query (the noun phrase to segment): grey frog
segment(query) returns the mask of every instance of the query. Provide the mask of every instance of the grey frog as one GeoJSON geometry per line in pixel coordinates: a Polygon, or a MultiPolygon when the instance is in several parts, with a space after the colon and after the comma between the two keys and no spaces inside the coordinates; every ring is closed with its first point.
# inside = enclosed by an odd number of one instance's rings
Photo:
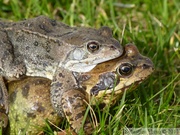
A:
{"type": "MultiPolygon", "coordinates": [[[[13,79],[17,79],[23,75],[32,76],[36,76],[45,77],[50,79],[59,84],[63,84],[65,91],[69,89],[66,86],[70,84],[65,80],[71,79],[71,71],[81,72],[85,72],[89,71],[94,68],[97,64],[108,60],[113,59],[119,56],[123,53],[123,49],[118,41],[112,37],[112,33],[110,28],[106,27],[102,27],[99,29],[88,28],[82,27],[71,27],[62,23],[48,18],[44,16],[40,16],[38,17],[18,22],[8,22],[0,21],[0,87],[0,103],[5,109],[8,113],[8,96],[6,87],[3,80],[4,78],[8,80],[13,79]],[[53,79],[55,75],[63,75],[64,81],[60,79],[53,79]],[[60,72],[63,70],[63,74],[60,72]],[[66,75],[68,76],[66,79],[66,75]]],[[[59,86],[54,87],[52,84],[52,90],[56,91],[59,86]]]]}

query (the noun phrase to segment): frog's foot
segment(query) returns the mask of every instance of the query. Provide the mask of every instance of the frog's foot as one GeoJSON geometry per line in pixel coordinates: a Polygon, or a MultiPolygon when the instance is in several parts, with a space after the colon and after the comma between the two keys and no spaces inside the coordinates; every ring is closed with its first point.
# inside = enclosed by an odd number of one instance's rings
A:
{"type": "Polygon", "coordinates": [[[8,123],[8,116],[4,113],[0,112],[0,127],[6,128],[8,123]]]}
{"type": "Polygon", "coordinates": [[[5,72],[5,76],[7,76],[9,78],[15,78],[13,77],[18,78],[26,73],[26,68],[24,63],[22,63],[18,62],[18,65],[16,61],[15,64],[10,65],[11,69],[10,67],[9,70],[5,72]]]}
{"type": "Polygon", "coordinates": [[[89,117],[88,116],[83,124],[84,118],[86,113],[87,105],[85,94],[78,90],[69,90],[65,92],[64,93],[62,97],[62,105],[63,111],[72,128],[74,129],[77,134],[83,126],[85,134],[90,135],[88,134],[92,134],[93,128],[93,127],[90,121],[89,117]]]}

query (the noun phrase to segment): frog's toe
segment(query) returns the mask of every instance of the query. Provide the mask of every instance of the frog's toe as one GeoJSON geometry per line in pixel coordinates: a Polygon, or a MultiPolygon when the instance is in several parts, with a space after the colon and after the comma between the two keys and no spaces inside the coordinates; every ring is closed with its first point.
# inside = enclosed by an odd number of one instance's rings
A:
{"type": "Polygon", "coordinates": [[[6,128],[8,124],[8,116],[4,113],[0,112],[0,127],[6,128]]]}
{"type": "Polygon", "coordinates": [[[12,62],[10,65],[9,64],[5,70],[4,68],[5,72],[4,70],[4,76],[6,76],[8,78],[18,78],[26,73],[26,68],[24,63],[18,61],[14,61],[16,62],[12,62]]]}
{"type": "Polygon", "coordinates": [[[14,69],[14,72],[13,77],[19,78],[21,76],[25,74],[26,70],[25,66],[24,65],[20,65],[17,67],[12,68],[14,69]]]}

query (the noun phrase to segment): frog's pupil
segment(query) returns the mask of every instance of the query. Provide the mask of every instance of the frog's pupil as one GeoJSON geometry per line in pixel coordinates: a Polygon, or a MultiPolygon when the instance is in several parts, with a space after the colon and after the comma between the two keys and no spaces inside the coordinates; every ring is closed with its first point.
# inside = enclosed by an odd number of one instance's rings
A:
{"type": "Polygon", "coordinates": [[[88,42],[87,48],[90,52],[94,52],[98,50],[99,50],[99,44],[95,42],[90,42],[89,44],[88,42]]]}
{"type": "Polygon", "coordinates": [[[91,44],[90,47],[93,51],[94,50],[97,48],[97,45],[95,44],[91,44]]]}
{"type": "Polygon", "coordinates": [[[122,72],[127,73],[131,70],[130,67],[126,66],[122,67],[121,71],[122,69],[122,72]]]}
{"type": "Polygon", "coordinates": [[[119,75],[126,76],[131,74],[133,69],[133,66],[132,65],[128,63],[126,63],[122,64],[119,68],[119,72],[118,70],[119,75]]]}

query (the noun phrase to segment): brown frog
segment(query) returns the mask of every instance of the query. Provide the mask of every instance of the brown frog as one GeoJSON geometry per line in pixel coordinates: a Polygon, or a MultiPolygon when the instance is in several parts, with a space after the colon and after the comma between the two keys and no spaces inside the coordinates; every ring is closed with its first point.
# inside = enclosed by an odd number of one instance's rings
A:
{"type": "Polygon", "coordinates": [[[81,86],[86,88],[86,92],[88,93],[89,100],[93,97],[95,100],[92,104],[96,103],[95,101],[97,101],[105,104],[114,103],[118,100],[118,97],[122,97],[121,96],[125,90],[130,88],[130,86],[133,91],[133,87],[135,88],[139,84],[145,80],[149,75],[151,75],[154,70],[153,62],[147,57],[144,56],[140,54],[136,46],[132,44],[128,44],[125,46],[125,50],[123,56],[103,63],[99,64],[92,70],[87,73],[75,73],[75,75],[81,86]],[[114,94],[113,96],[111,95],[114,94]]]}
{"type": "MultiPolygon", "coordinates": [[[[113,104],[121,97],[123,92],[129,88],[132,90],[132,86],[135,88],[138,84],[145,80],[153,71],[154,67],[152,61],[148,58],[140,54],[136,46],[132,45],[133,44],[129,44],[125,46],[125,51],[122,57],[109,61],[99,64],[92,70],[88,72],[82,73],[72,72],[78,84],[79,88],[69,91],[65,92],[68,96],[62,98],[61,105],[64,115],[70,123],[72,128],[77,132],[79,131],[82,126],[82,122],[84,117],[84,112],[87,106],[81,103],[85,100],[92,105],[98,102],[102,103],[106,105],[110,103],[113,104]],[[78,96],[77,92],[75,93],[73,92],[79,90],[80,98],[78,96]],[[69,102],[73,102],[73,104],[69,104],[69,102]]],[[[84,128],[86,133],[87,134],[91,134],[93,128],[84,128]]],[[[31,86],[32,79],[27,78],[30,79],[23,85],[27,85],[31,86]]],[[[10,108],[13,106],[17,106],[15,100],[11,104],[10,108]]],[[[45,104],[50,104],[48,99],[42,102],[45,102],[45,104]]],[[[28,94],[37,95],[34,97],[35,99],[40,95],[30,93],[28,94]]],[[[29,103],[28,99],[23,99],[23,101],[29,103]]],[[[19,83],[17,87],[23,88],[19,83]]],[[[16,101],[19,97],[17,93],[16,101]]],[[[87,124],[92,127],[88,121],[87,124]]],[[[50,86],[45,88],[50,89],[50,86]]],[[[16,108],[15,112],[19,110],[16,108]]],[[[45,91],[44,94],[48,94],[45,91]]],[[[11,94],[10,97],[14,97],[11,94]]],[[[37,114],[35,118],[38,118],[37,114]]],[[[45,108],[48,110],[50,108],[45,108]]],[[[29,87],[32,88],[34,87],[29,87]]],[[[33,107],[28,107],[31,108],[33,107]]]]}
{"type": "MultiPolygon", "coordinates": [[[[70,90],[68,88],[72,88],[77,84],[73,84],[73,76],[71,73],[72,71],[81,72],[85,72],[89,71],[93,68],[99,63],[115,58],[123,54],[123,50],[120,44],[117,40],[112,37],[112,33],[110,27],[103,27],[99,29],[88,28],[82,27],[71,27],[62,23],[48,18],[44,16],[40,16],[35,18],[17,22],[10,22],[0,21],[0,88],[0,105],[4,107],[7,114],[8,111],[8,96],[6,87],[4,83],[4,79],[8,80],[17,79],[23,76],[35,76],[44,77],[52,80],[52,85],[51,90],[54,96],[63,96],[64,92],[56,93],[57,90],[66,91],[70,90]],[[56,75],[62,75],[64,79],[57,79],[56,75]],[[72,80],[71,83],[73,87],[69,87],[69,82],[66,80],[72,80]],[[53,85],[56,84],[63,84],[63,88],[59,85],[53,85]]],[[[4,121],[2,117],[0,117],[0,121],[4,121]]]]}
{"type": "MultiPolygon", "coordinates": [[[[83,94],[85,99],[92,105],[96,104],[97,102],[106,105],[110,103],[113,104],[118,101],[124,91],[129,88],[134,88],[148,77],[152,73],[154,69],[152,61],[148,58],[140,54],[136,46],[132,44],[126,44],[125,49],[123,56],[103,63],[98,64],[95,68],[90,71],[85,73],[81,73],[73,72],[74,75],[78,83],[81,88],[79,88],[79,95],[73,92],[74,90],[69,91],[65,93],[72,96],[67,96],[62,98],[61,105],[64,113],[66,117],[70,122],[73,128],[77,132],[79,131],[82,123],[87,106],[86,106],[81,102],[85,102],[81,98],[83,94]],[[74,102],[70,104],[69,102],[74,102]]],[[[86,129],[90,123],[84,124],[85,134],[90,134],[93,132],[86,129]]]]}

